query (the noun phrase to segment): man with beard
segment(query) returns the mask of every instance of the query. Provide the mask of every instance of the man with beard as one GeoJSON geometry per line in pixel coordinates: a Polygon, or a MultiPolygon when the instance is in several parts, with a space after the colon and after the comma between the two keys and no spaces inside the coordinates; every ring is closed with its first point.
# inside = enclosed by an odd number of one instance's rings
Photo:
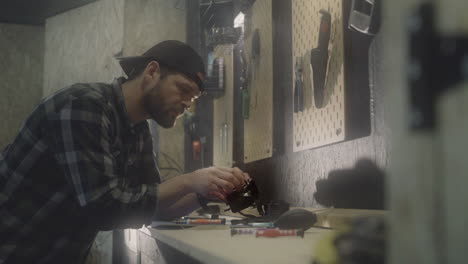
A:
{"type": "Polygon", "coordinates": [[[98,231],[128,228],[138,228],[154,219],[172,219],[186,214],[198,208],[200,197],[222,200],[232,191],[240,188],[251,178],[237,168],[205,168],[160,182],[159,173],[153,157],[152,141],[146,119],[152,119],[165,128],[173,127],[176,120],[203,91],[204,65],[200,56],[189,46],[178,41],[164,41],[154,46],[141,56],[121,58],[120,63],[129,79],[119,78],[111,84],[95,83],[80,83],[60,90],[41,101],[24,123],[15,139],[0,155],[0,263],[82,263],[98,231]]]}

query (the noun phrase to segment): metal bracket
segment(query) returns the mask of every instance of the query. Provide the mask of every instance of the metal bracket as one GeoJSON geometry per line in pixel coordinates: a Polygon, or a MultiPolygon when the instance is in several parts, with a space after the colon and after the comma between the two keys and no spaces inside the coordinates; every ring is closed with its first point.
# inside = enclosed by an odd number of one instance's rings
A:
{"type": "Polygon", "coordinates": [[[444,36],[435,31],[435,22],[433,6],[429,3],[425,3],[411,16],[408,24],[409,38],[409,69],[407,70],[410,93],[411,114],[410,119],[410,127],[415,130],[423,130],[434,129],[436,126],[436,106],[437,98],[444,92],[452,88],[457,84],[462,82],[468,79],[468,36],[444,36]]]}
{"type": "Polygon", "coordinates": [[[380,0],[352,0],[352,4],[348,24],[348,28],[355,31],[363,33],[369,35],[373,35],[377,34],[380,28],[381,12],[381,6],[380,0]]]}
{"type": "Polygon", "coordinates": [[[209,73],[206,79],[205,84],[205,89],[206,93],[212,95],[216,97],[223,95],[224,93],[225,88],[224,75],[225,68],[224,63],[224,59],[221,57],[213,60],[209,66],[209,73]]]}

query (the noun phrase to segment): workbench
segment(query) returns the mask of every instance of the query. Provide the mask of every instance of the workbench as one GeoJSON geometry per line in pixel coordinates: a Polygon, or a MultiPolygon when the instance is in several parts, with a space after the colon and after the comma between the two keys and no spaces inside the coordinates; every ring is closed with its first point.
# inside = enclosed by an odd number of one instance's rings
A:
{"type": "Polygon", "coordinates": [[[307,209],[316,213],[318,219],[316,224],[305,232],[304,238],[298,237],[280,237],[272,238],[262,237],[256,238],[255,235],[243,235],[231,236],[229,226],[225,225],[207,226],[198,226],[182,229],[157,229],[149,227],[139,230],[157,241],[159,246],[162,243],[193,260],[193,263],[293,263],[312,263],[315,246],[322,238],[347,221],[356,217],[365,216],[385,216],[386,211],[374,210],[334,209],[307,209]]]}
{"type": "Polygon", "coordinates": [[[306,231],[304,238],[298,237],[257,238],[253,235],[239,235],[231,237],[229,226],[198,226],[192,228],[181,230],[160,230],[152,228],[146,229],[150,232],[151,236],[186,255],[203,263],[311,263],[312,259],[314,246],[322,235],[332,231],[321,228],[312,228],[306,231]]]}

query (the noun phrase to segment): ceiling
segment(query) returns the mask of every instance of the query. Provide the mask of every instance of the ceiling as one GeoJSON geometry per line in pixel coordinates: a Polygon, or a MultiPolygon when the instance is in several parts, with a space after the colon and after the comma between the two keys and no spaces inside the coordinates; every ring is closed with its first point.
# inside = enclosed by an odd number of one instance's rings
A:
{"type": "Polygon", "coordinates": [[[97,0],[0,0],[0,23],[12,23],[19,24],[40,25],[44,25],[46,18],[89,3],[97,0]]]}

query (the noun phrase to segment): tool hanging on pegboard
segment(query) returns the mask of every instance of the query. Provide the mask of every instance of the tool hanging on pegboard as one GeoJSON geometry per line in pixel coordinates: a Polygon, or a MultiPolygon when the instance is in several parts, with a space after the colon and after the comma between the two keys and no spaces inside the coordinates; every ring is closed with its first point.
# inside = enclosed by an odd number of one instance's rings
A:
{"type": "Polygon", "coordinates": [[[213,27],[207,34],[206,45],[211,48],[213,48],[218,45],[233,44],[237,43],[241,35],[241,28],[227,27],[213,27]]]}
{"type": "Polygon", "coordinates": [[[303,61],[302,57],[296,57],[295,68],[295,74],[294,95],[294,111],[295,113],[302,112],[304,109],[304,97],[303,76],[303,61]]]}
{"type": "Polygon", "coordinates": [[[209,59],[208,66],[208,70],[207,77],[205,83],[205,89],[206,93],[211,95],[217,97],[221,96],[224,92],[225,85],[224,81],[224,77],[225,67],[223,58],[215,58],[213,59],[209,59]]]}
{"type": "Polygon", "coordinates": [[[241,99],[242,109],[242,116],[244,120],[250,119],[249,118],[250,110],[249,84],[249,80],[248,65],[243,51],[241,49],[240,54],[241,74],[240,79],[240,83],[241,83],[240,87],[242,100],[241,99]]]}
{"type": "Polygon", "coordinates": [[[256,71],[259,65],[260,59],[260,35],[259,30],[257,27],[253,32],[251,43],[251,61],[252,69],[251,73],[252,75],[252,79],[256,79],[256,71]]]}
{"type": "Polygon", "coordinates": [[[326,83],[328,63],[329,59],[329,53],[328,48],[330,40],[331,20],[331,16],[329,12],[323,9],[319,11],[322,14],[319,29],[318,44],[317,48],[311,50],[311,62],[313,77],[313,82],[314,100],[316,108],[322,108],[324,105],[325,83],[326,83]]]}
{"type": "MultiPolygon", "coordinates": [[[[260,41],[260,35],[259,30],[257,27],[253,32],[253,33],[250,45],[251,45],[250,52],[251,56],[250,61],[250,66],[249,66],[251,77],[250,75],[250,80],[251,84],[256,80],[259,78],[259,73],[258,75],[260,60],[260,48],[261,50],[260,41]]],[[[251,89],[249,90],[251,94],[250,93],[250,98],[254,100],[250,100],[251,108],[255,110],[258,104],[258,89],[254,85],[250,85],[251,89]]]]}
{"type": "Polygon", "coordinates": [[[234,88],[234,45],[221,45],[216,47],[212,54],[212,56],[223,60],[224,68],[223,80],[224,92],[222,96],[213,99],[212,131],[213,135],[213,143],[212,147],[213,153],[213,166],[231,167],[233,163],[233,155],[232,148],[234,119],[234,102],[233,98],[234,88]]]}
{"type": "Polygon", "coordinates": [[[257,95],[252,84],[252,83],[257,77],[257,72],[259,67],[260,57],[260,36],[259,29],[255,29],[252,33],[251,41],[250,46],[250,57],[246,59],[245,53],[241,54],[242,73],[241,78],[242,102],[243,115],[243,119],[245,120],[249,119],[250,113],[250,107],[255,108],[257,105],[257,95]]]}

